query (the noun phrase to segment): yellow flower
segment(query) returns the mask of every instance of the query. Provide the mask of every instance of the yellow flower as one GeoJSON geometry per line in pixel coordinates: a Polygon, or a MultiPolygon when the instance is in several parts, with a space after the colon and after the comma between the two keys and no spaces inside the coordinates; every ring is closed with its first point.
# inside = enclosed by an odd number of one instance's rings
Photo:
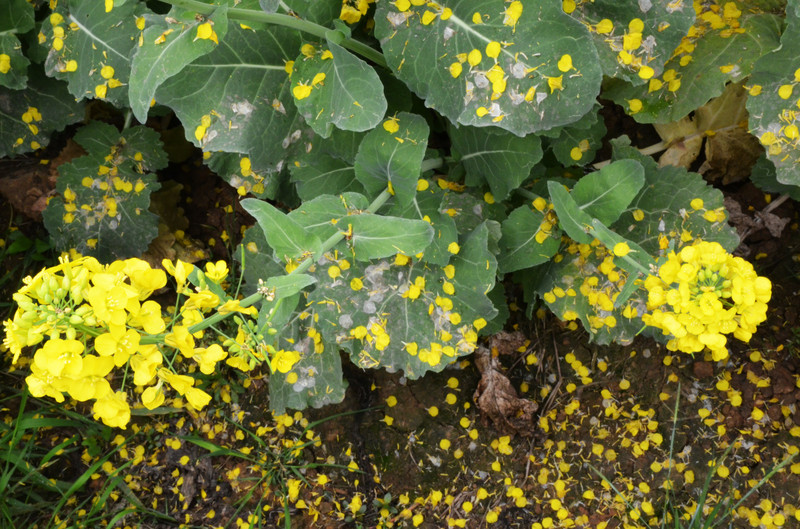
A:
{"type": "Polygon", "coordinates": [[[661,329],[663,334],[672,337],[667,345],[669,350],[691,353],[699,352],[707,348],[716,362],[728,357],[726,334],[732,334],[738,339],[748,342],[757,325],[766,319],[767,304],[771,296],[771,284],[767,278],[757,276],[751,264],[741,258],[730,255],[716,242],[695,241],[695,243],[667,256],[667,261],[660,266],[657,276],[649,276],[643,285],[648,292],[647,308],[652,311],[641,318],[646,325],[661,329]]]}
{"type": "Polygon", "coordinates": [[[161,384],[149,387],[143,391],[141,398],[143,404],[149,411],[161,406],[165,400],[165,396],[161,388],[161,384]]]}
{"type": "Polygon", "coordinates": [[[290,351],[280,350],[271,358],[271,364],[274,372],[288,373],[292,368],[300,359],[300,354],[296,351],[290,351]]]}
{"type": "Polygon", "coordinates": [[[215,263],[206,263],[205,268],[205,276],[216,283],[220,283],[227,277],[228,273],[228,268],[226,262],[222,260],[220,260],[215,263]]]}
{"type": "Polygon", "coordinates": [[[628,244],[624,242],[619,242],[613,247],[613,251],[614,255],[619,257],[623,257],[629,254],[631,250],[628,244]]]}
{"type": "Polygon", "coordinates": [[[124,392],[118,392],[109,394],[95,402],[93,406],[93,412],[95,420],[99,419],[108,426],[125,429],[130,419],[130,409],[124,392]]]}
{"type": "Polygon", "coordinates": [[[219,43],[217,35],[214,30],[211,22],[206,22],[201,24],[197,28],[196,40],[197,39],[211,40],[217,44],[219,43]]]}

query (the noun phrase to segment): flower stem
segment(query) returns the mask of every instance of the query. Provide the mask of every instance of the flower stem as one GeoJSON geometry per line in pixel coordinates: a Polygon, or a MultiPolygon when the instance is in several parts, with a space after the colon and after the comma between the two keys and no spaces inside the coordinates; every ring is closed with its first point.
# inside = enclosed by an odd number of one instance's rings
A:
{"type": "MultiPolygon", "coordinates": [[[[289,15],[276,13],[267,13],[261,11],[234,7],[228,9],[228,18],[234,20],[263,23],[283,26],[316,36],[320,38],[326,38],[333,30],[312,22],[289,15]]],[[[341,42],[341,46],[354,52],[382,67],[388,68],[385,58],[379,51],[361,42],[351,38],[346,38],[341,42]]],[[[192,10],[203,15],[211,15],[218,7],[196,0],[163,0],[164,2],[180,8],[192,10]]]]}

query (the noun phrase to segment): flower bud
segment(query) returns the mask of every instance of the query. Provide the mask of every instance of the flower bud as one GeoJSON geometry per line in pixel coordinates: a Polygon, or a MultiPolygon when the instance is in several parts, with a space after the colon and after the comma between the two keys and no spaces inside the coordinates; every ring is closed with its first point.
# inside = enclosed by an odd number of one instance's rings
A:
{"type": "Polygon", "coordinates": [[[69,323],[72,325],[79,325],[83,323],[84,321],[83,317],[77,314],[72,314],[69,319],[69,323]]]}
{"type": "Polygon", "coordinates": [[[72,327],[68,327],[65,332],[66,338],[69,340],[75,340],[77,334],[76,329],[72,327]]]}

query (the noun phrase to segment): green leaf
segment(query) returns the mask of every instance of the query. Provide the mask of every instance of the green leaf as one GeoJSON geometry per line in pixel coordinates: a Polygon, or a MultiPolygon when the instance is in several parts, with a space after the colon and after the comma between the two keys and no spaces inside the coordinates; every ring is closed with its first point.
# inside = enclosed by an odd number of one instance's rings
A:
{"type": "Polygon", "coordinates": [[[593,238],[590,234],[592,221],[592,217],[583,211],[567,190],[559,183],[552,181],[548,181],[548,190],[558,218],[559,225],[571,238],[580,243],[589,244],[593,238]]]}
{"type": "Polygon", "coordinates": [[[454,127],[450,126],[449,130],[452,143],[453,155],[466,168],[466,185],[475,186],[487,183],[495,200],[505,200],[511,191],[519,187],[529,176],[531,168],[541,160],[543,154],[540,136],[530,135],[521,138],[504,131],[497,131],[472,127],[454,127]]]}
{"type": "Polygon", "coordinates": [[[447,265],[453,255],[447,250],[450,244],[458,241],[458,233],[454,219],[451,215],[455,211],[446,211],[442,204],[447,192],[435,183],[423,178],[419,182],[415,198],[406,206],[395,203],[387,214],[406,218],[424,220],[430,223],[434,230],[432,242],[425,250],[421,258],[425,262],[442,266],[447,265]]]}
{"type": "Polygon", "coordinates": [[[259,4],[262,10],[268,13],[272,13],[276,12],[280,4],[279,0],[259,0],[259,4]]]}
{"type": "Polygon", "coordinates": [[[365,261],[387,257],[400,253],[407,255],[415,255],[424,251],[431,242],[434,230],[430,224],[422,220],[415,220],[371,214],[360,214],[350,216],[341,222],[353,230],[350,240],[354,251],[356,259],[365,261]]]}
{"type": "Polygon", "coordinates": [[[35,27],[33,6],[25,0],[8,0],[0,6],[0,85],[13,89],[24,89],[27,84],[27,69],[30,61],[22,52],[22,46],[18,36],[31,30],[35,27]]]}
{"type": "Polygon", "coordinates": [[[274,251],[279,259],[296,259],[308,252],[315,255],[320,252],[322,244],[319,238],[305,230],[302,226],[266,201],[255,199],[245,199],[240,202],[242,206],[249,214],[253,216],[266,235],[267,242],[274,251]]]}
{"type": "Polygon", "coordinates": [[[149,211],[151,193],[161,187],[154,174],[145,173],[146,169],[166,166],[166,160],[157,131],[136,126],[121,133],[110,125],[94,122],[83,129],[76,137],[89,153],[59,167],[59,178],[55,187],[59,195],[52,197],[43,213],[44,221],[54,245],[63,251],[73,248],[81,254],[91,255],[104,262],[141,255],[158,233],[158,217],[149,211]]]}
{"type": "Polygon", "coordinates": [[[558,130],[558,135],[548,142],[550,147],[558,162],[567,167],[579,165],[584,166],[590,163],[594,160],[596,152],[602,147],[602,141],[606,133],[605,123],[598,111],[588,115],[580,121],[570,125],[565,126],[558,130]]]}
{"type": "Polygon", "coordinates": [[[782,18],[769,14],[747,14],[743,7],[740,17],[727,19],[710,11],[698,18],[693,28],[694,37],[687,37],[665,65],[663,75],[649,79],[648,84],[635,86],[618,80],[611,80],[603,94],[623,107],[640,123],[667,123],[677,121],[713,98],[720,95],[728,82],[738,82],[750,74],[756,59],[778,47],[782,18]]]}
{"type": "Polygon", "coordinates": [[[265,282],[267,287],[274,290],[274,299],[277,300],[289,297],[294,295],[316,282],[316,278],[305,274],[291,274],[289,275],[282,275],[270,277],[265,282]]]}
{"type": "Polygon", "coordinates": [[[263,199],[267,198],[272,199],[277,197],[281,185],[285,180],[282,173],[253,170],[251,161],[249,157],[240,153],[210,152],[204,156],[204,161],[213,172],[237,190],[240,196],[251,194],[263,199]]]}
{"type": "Polygon", "coordinates": [[[499,262],[500,266],[499,271],[505,273],[535,266],[546,262],[556,254],[560,246],[560,231],[549,222],[546,222],[546,214],[528,206],[521,206],[512,212],[502,224],[502,230],[503,236],[500,242],[503,249],[503,253],[499,262]],[[547,237],[540,244],[535,237],[541,232],[546,233],[547,237]]]}
{"type": "MultiPolygon", "coordinates": [[[[196,59],[212,51],[217,45],[213,40],[197,38],[198,26],[206,21],[195,17],[184,10],[173,8],[168,15],[161,16],[153,15],[144,17],[145,28],[141,36],[131,67],[129,94],[130,106],[136,118],[142,123],[146,121],[149,108],[158,87],[196,59]]],[[[221,6],[208,18],[218,39],[223,39],[227,31],[227,6],[221,6]]]]}
{"type": "Polygon", "coordinates": [[[145,5],[139,2],[130,2],[117,6],[113,11],[105,13],[104,3],[92,0],[73,0],[59,3],[54,12],[43,24],[41,30],[50,49],[45,65],[46,72],[49,76],[68,81],[69,92],[79,100],[86,98],[96,98],[108,101],[118,106],[128,106],[128,89],[132,55],[137,42],[132,36],[139,33],[136,23],[137,18],[147,12],[145,5]]]}
{"type": "Polygon", "coordinates": [[[577,121],[591,109],[599,91],[602,74],[597,54],[588,30],[582,24],[563,13],[559,2],[538,2],[534,3],[467,0],[442,8],[435,4],[410,5],[406,2],[378,2],[375,18],[375,35],[379,40],[388,64],[399,78],[430,106],[455,123],[478,126],[498,126],[520,136],[577,121]]]}
{"type": "Polygon", "coordinates": [[[276,371],[269,377],[270,400],[269,404],[274,413],[281,414],[288,409],[304,409],[311,406],[317,408],[343,400],[347,383],[343,376],[340,355],[334,344],[327,347],[320,353],[315,352],[315,341],[308,335],[310,328],[302,327],[296,320],[282,329],[280,344],[282,349],[298,351],[301,355],[300,360],[287,375],[276,371]],[[292,382],[286,379],[293,374],[292,382]]]}
{"type": "Polygon", "coordinates": [[[464,321],[472,322],[482,317],[487,322],[492,320],[498,312],[487,295],[493,289],[496,281],[497,265],[496,252],[490,251],[491,227],[492,221],[484,221],[461,242],[460,249],[451,262],[455,269],[455,276],[453,280],[455,287],[454,302],[458,301],[461,306],[460,313],[464,321]]]}
{"type": "Polygon", "coordinates": [[[571,193],[572,197],[582,210],[606,225],[613,223],[625,209],[644,184],[644,169],[641,164],[634,160],[619,160],[581,178],[573,188],[571,193]]]}
{"type": "Polygon", "coordinates": [[[740,242],[734,227],[728,225],[722,192],[707,184],[701,175],[673,166],[660,167],[651,157],[643,155],[629,144],[629,140],[625,136],[612,141],[614,160],[635,159],[644,169],[644,185],[630,203],[628,208],[610,228],[628,239],[637,243],[651,256],[662,255],[668,240],[674,240],[676,249],[682,244],[681,235],[685,232],[695,238],[718,242],[729,252],[734,250],[740,242]],[[702,199],[703,205],[698,211],[690,205],[693,199],[702,199]],[[719,214],[712,222],[702,217],[708,212],[715,212],[719,214]]]}
{"type": "Polygon", "coordinates": [[[484,275],[496,273],[493,268],[486,269],[484,261],[493,259],[486,246],[488,231],[485,227],[473,239],[464,242],[462,252],[482,268],[481,276],[474,272],[466,259],[454,260],[454,266],[444,268],[413,259],[382,259],[343,266],[343,260],[331,262],[329,266],[318,266],[315,273],[318,279],[317,287],[309,294],[307,310],[310,314],[306,321],[318,320],[318,328],[327,343],[332,343],[349,353],[354,363],[363,368],[384,367],[390,371],[402,370],[407,377],[415,379],[430,371],[441,371],[450,362],[473,351],[478,334],[470,316],[479,311],[488,322],[497,312],[487,308],[488,297],[481,295],[487,288],[484,275]],[[481,300],[475,310],[463,300],[481,300]],[[333,265],[338,269],[334,275],[328,271],[333,265]],[[463,272],[464,277],[461,284],[456,283],[463,272]]]}
{"type": "Polygon", "coordinates": [[[664,51],[675,49],[687,34],[695,19],[695,13],[691,6],[679,5],[675,3],[646,0],[596,0],[591,2],[576,2],[577,8],[570,14],[588,27],[599,56],[604,75],[611,78],[621,79],[635,85],[647,82],[638,73],[642,65],[647,65],[657,76],[663,72],[665,63],[671,56],[664,51]]]}
{"type": "Polygon", "coordinates": [[[302,53],[295,61],[292,76],[292,86],[296,106],[311,128],[322,137],[329,137],[334,126],[340,129],[355,131],[365,131],[374,128],[383,118],[387,105],[380,79],[372,67],[331,40],[327,38],[327,49],[306,44],[302,53]],[[308,51],[307,47],[312,47],[314,52],[308,51]]]}
{"type": "Polygon", "coordinates": [[[401,113],[394,118],[386,119],[382,127],[378,127],[366,134],[360,145],[355,161],[355,175],[370,195],[375,196],[384,190],[391,183],[396,199],[400,204],[407,204],[415,197],[417,182],[420,176],[422,161],[426,151],[429,128],[423,117],[415,114],[401,113]]]}
{"type": "Polygon", "coordinates": [[[346,223],[339,224],[340,219],[356,214],[368,207],[369,203],[365,196],[357,193],[347,192],[340,195],[322,195],[305,202],[290,212],[288,216],[309,232],[314,234],[321,240],[325,240],[338,232],[347,230],[346,223]]]}
{"type": "Polygon", "coordinates": [[[798,97],[800,97],[800,91],[796,90],[800,72],[798,68],[800,57],[800,18],[787,15],[788,26],[781,38],[780,48],[762,57],[757,61],[749,83],[751,93],[746,105],[749,113],[749,131],[758,138],[766,150],[768,159],[774,163],[776,169],[778,182],[791,185],[800,185],[800,176],[797,170],[797,165],[800,160],[800,149],[797,145],[797,139],[800,135],[796,118],[798,97]]]}
{"type": "Polygon", "coordinates": [[[66,84],[47,78],[37,65],[31,68],[27,88],[20,90],[12,90],[2,89],[0,100],[0,157],[19,155],[36,150],[48,144],[51,132],[63,130],[66,126],[82,120],[84,116],[84,104],[76,102],[68,93],[66,84]]]}
{"type": "Polygon", "coordinates": [[[608,264],[607,260],[613,258],[605,246],[599,245],[586,248],[582,251],[574,243],[563,252],[564,258],[557,263],[551,261],[541,282],[537,287],[537,294],[542,297],[550,310],[562,320],[580,320],[594,342],[603,345],[615,342],[623,344],[629,344],[643,327],[640,317],[646,309],[647,292],[642,289],[638,290],[623,306],[615,307],[613,301],[636,276],[630,277],[624,271],[608,264]]]}
{"type": "Polygon", "coordinates": [[[92,121],[77,132],[73,139],[84,148],[88,154],[96,158],[104,158],[111,150],[115,157],[136,162],[135,167],[141,172],[150,172],[165,168],[168,164],[168,159],[161,142],[158,132],[145,126],[139,126],[128,128],[121,133],[115,126],[97,121],[92,121]]]}
{"type": "Polygon", "coordinates": [[[285,4],[294,12],[298,14],[300,18],[311,21],[323,26],[330,26],[333,21],[337,19],[341,11],[342,3],[340,0],[285,0],[285,4]]]}
{"type": "Polygon", "coordinates": [[[356,178],[354,168],[352,164],[327,154],[314,153],[314,154],[301,157],[297,165],[290,166],[292,180],[296,185],[297,192],[302,200],[309,200],[320,195],[330,194],[349,191],[363,192],[363,188],[356,178]]]}
{"type": "Polygon", "coordinates": [[[761,156],[752,169],[750,179],[753,184],[764,192],[783,194],[788,194],[794,201],[800,201],[800,187],[780,183],[777,179],[777,173],[775,165],[765,156],[761,156]]]}
{"type": "Polygon", "coordinates": [[[197,59],[162,84],[156,93],[157,101],[173,109],[184,126],[188,139],[205,150],[244,154],[249,157],[253,171],[266,174],[279,172],[296,149],[306,147],[303,135],[305,127],[292,102],[285,64],[295,58],[300,42],[297,32],[278,27],[265,31],[246,30],[237,25],[230,25],[225,38],[212,52],[197,59]]]}

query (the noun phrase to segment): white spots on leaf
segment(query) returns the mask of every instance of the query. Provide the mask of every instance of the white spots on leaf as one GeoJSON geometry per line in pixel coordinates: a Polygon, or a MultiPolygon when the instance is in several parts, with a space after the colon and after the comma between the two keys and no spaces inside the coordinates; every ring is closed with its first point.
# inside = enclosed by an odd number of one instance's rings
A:
{"type": "Polygon", "coordinates": [[[641,11],[645,13],[649,11],[652,7],[652,1],[650,0],[638,0],[639,7],[641,11]]]}
{"type": "Polygon", "coordinates": [[[486,89],[489,85],[489,81],[487,77],[481,72],[476,72],[474,75],[475,86],[480,89],[486,89]]]}
{"type": "Polygon", "coordinates": [[[272,101],[271,105],[273,109],[284,115],[286,115],[286,111],[284,106],[282,102],[276,98],[272,101]]]}
{"type": "Polygon", "coordinates": [[[452,27],[448,26],[444,29],[443,38],[445,42],[455,35],[455,31],[452,27]]]}
{"type": "Polygon", "coordinates": [[[301,130],[297,129],[288,136],[282,141],[282,147],[285,149],[299,140],[302,134],[301,130]]]}
{"type": "Polygon", "coordinates": [[[517,79],[521,79],[525,77],[527,70],[527,65],[521,62],[516,62],[510,67],[510,72],[513,77],[517,79]]]}
{"type": "Polygon", "coordinates": [[[387,19],[393,28],[398,28],[397,27],[406,23],[408,19],[414,13],[408,12],[391,12],[387,14],[387,19]]]}
{"type": "MultiPolygon", "coordinates": [[[[243,115],[248,118],[254,112],[255,108],[252,104],[247,101],[243,101],[239,102],[236,102],[231,105],[231,108],[234,113],[243,115]]],[[[273,104],[274,107],[274,101],[273,104]]]]}
{"type": "Polygon", "coordinates": [[[544,92],[537,92],[535,96],[536,103],[539,104],[547,97],[547,94],[544,92]]]}

